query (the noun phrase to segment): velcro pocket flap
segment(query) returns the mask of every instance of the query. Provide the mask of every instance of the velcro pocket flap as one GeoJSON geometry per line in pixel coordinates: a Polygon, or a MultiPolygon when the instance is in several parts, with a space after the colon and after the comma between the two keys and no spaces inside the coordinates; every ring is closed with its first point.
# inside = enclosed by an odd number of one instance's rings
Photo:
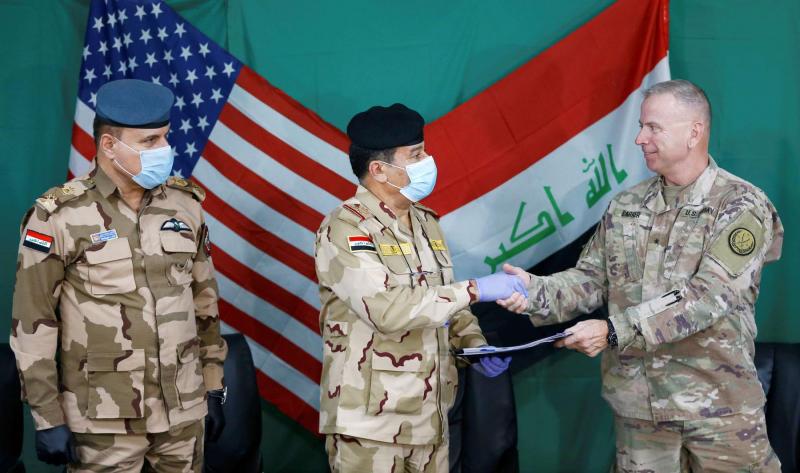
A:
{"type": "Polygon", "coordinates": [[[97,264],[131,258],[132,254],[127,238],[118,238],[113,240],[109,240],[89,247],[85,252],[87,262],[92,265],[97,264]]]}
{"type": "Polygon", "coordinates": [[[91,372],[107,372],[136,371],[145,369],[145,353],[144,349],[134,349],[130,350],[124,350],[116,352],[89,352],[87,355],[87,370],[91,372]]]}
{"type": "Polygon", "coordinates": [[[164,251],[168,253],[177,253],[181,252],[186,253],[196,253],[197,250],[195,241],[189,233],[182,232],[162,231],[161,230],[160,235],[161,244],[164,251]]]}

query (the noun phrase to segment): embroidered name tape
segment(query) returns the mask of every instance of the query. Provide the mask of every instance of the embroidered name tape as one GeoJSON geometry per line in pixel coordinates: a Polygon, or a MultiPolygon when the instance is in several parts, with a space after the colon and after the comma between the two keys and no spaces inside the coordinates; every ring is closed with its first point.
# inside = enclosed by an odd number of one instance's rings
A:
{"type": "Polygon", "coordinates": [[[446,249],[443,240],[439,240],[431,239],[430,241],[431,247],[433,250],[438,251],[445,251],[446,249]]]}
{"type": "Polygon", "coordinates": [[[49,253],[53,242],[53,237],[31,230],[27,230],[23,242],[23,246],[32,249],[45,253],[49,253]]]}
{"type": "Polygon", "coordinates": [[[408,255],[412,254],[413,246],[409,243],[400,243],[399,245],[391,244],[380,244],[381,254],[385,256],[391,256],[408,255]]]}
{"type": "Polygon", "coordinates": [[[91,234],[90,237],[93,244],[105,241],[113,240],[118,238],[117,230],[112,229],[107,231],[91,234]]]}
{"type": "Polygon", "coordinates": [[[360,236],[348,236],[348,241],[349,247],[351,252],[376,252],[376,248],[374,244],[368,236],[360,236]]]}

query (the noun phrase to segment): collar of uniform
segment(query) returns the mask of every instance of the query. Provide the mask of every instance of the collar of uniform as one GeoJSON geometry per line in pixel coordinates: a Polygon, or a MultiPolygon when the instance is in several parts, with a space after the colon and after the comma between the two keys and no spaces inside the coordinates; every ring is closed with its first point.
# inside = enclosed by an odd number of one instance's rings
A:
{"type": "Polygon", "coordinates": [[[718,167],[713,158],[709,155],[709,164],[696,180],[679,195],[679,198],[676,206],[672,207],[664,201],[663,193],[664,181],[663,176],[655,179],[646,193],[643,201],[646,208],[651,211],[658,213],[669,210],[673,208],[681,208],[688,205],[701,205],[710,191],[716,178],[718,171],[718,167]]]}
{"type": "Polygon", "coordinates": [[[386,204],[365,187],[359,185],[356,192],[356,198],[386,227],[392,227],[397,221],[396,215],[393,212],[386,204]]]}
{"type": "Polygon", "coordinates": [[[106,174],[100,165],[95,160],[94,179],[96,187],[103,197],[108,198],[117,188],[116,184],[112,181],[110,177],[106,174]]]}
{"type": "MultiPolygon", "coordinates": [[[[107,198],[117,190],[117,186],[112,180],[97,163],[95,158],[95,166],[92,177],[93,177],[97,188],[103,197],[107,198]]],[[[145,190],[145,195],[149,193],[154,196],[156,196],[164,192],[165,185],[163,184],[151,190],[145,190]]]]}

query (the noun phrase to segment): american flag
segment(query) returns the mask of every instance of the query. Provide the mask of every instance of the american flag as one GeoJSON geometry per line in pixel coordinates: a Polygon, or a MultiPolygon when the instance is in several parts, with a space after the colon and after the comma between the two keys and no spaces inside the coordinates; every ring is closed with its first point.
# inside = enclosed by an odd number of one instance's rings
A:
{"type": "Polygon", "coordinates": [[[318,332],[319,301],[313,261],[314,234],[325,214],[354,193],[356,184],[346,155],[347,137],[277,89],[191,25],[163,2],[148,0],[92,0],[86,32],[69,163],[70,175],[79,176],[89,172],[95,151],[91,130],[98,87],[109,81],[132,77],[168,86],[176,96],[168,139],[175,153],[174,175],[193,179],[208,191],[204,206],[213,246],[212,253],[217,271],[223,332],[241,332],[247,338],[255,363],[261,396],[313,432],[317,429],[321,364],[321,341],[318,332]]]}

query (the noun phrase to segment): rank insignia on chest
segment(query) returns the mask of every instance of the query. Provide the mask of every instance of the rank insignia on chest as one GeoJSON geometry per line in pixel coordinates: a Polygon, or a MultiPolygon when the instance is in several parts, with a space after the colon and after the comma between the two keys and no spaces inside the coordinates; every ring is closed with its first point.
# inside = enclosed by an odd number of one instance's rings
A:
{"type": "Polygon", "coordinates": [[[190,227],[184,222],[177,219],[173,218],[166,221],[162,224],[161,229],[163,231],[172,231],[176,232],[187,231],[191,231],[191,227],[190,227]]]}
{"type": "Polygon", "coordinates": [[[355,235],[357,236],[348,236],[348,242],[349,248],[352,253],[359,252],[376,252],[375,246],[371,239],[367,236],[355,235]]]}
{"type": "Polygon", "coordinates": [[[105,241],[113,240],[118,238],[117,230],[113,229],[109,230],[92,234],[90,236],[92,243],[94,244],[105,241]]]}
{"type": "Polygon", "coordinates": [[[49,253],[53,242],[53,237],[31,230],[27,230],[23,242],[23,246],[32,249],[45,253],[49,253]]]}
{"type": "Polygon", "coordinates": [[[439,240],[431,239],[430,241],[431,247],[433,250],[438,251],[446,251],[446,248],[443,240],[439,240]]]}

